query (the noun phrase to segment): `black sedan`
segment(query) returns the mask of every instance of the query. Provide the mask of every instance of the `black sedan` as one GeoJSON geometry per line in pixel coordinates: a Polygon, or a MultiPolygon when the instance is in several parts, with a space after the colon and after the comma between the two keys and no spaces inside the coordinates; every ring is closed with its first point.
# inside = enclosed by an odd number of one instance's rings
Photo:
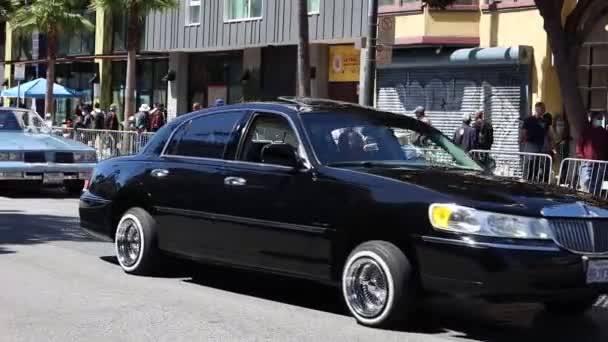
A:
{"type": "Polygon", "coordinates": [[[600,207],[605,204],[562,190],[493,177],[436,129],[408,117],[343,103],[306,99],[285,99],[281,102],[235,105],[206,110],[179,117],[159,131],[139,155],[106,160],[96,167],[88,188],[80,199],[81,226],[93,235],[114,241],[118,260],[125,272],[143,275],[155,272],[163,256],[170,255],[206,262],[306,278],[340,286],[350,312],[362,324],[379,327],[406,319],[421,297],[435,293],[472,296],[503,301],[535,301],[545,303],[548,310],[580,314],[590,307],[608,285],[608,212],[600,207]]]}

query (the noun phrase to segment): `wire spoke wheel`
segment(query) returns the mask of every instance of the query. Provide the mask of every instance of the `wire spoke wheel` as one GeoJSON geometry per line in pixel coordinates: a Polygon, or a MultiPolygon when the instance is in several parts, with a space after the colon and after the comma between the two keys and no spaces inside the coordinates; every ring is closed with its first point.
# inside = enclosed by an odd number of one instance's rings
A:
{"type": "Polygon", "coordinates": [[[116,238],[117,256],[121,264],[127,267],[131,267],[138,261],[141,251],[141,234],[136,222],[131,219],[124,219],[118,227],[116,234],[116,238]]]}
{"type": "Polygon", "coordinates": [[[362,257],[353,262],[347,271],[345,282],[346,299],[351,307],[357,314],[367,318],[374,318],[381,314],[384,310],[387,304],[389,292],[388,288],[387,278],[384,272],[378,263],[370,257],[362,257]]]}

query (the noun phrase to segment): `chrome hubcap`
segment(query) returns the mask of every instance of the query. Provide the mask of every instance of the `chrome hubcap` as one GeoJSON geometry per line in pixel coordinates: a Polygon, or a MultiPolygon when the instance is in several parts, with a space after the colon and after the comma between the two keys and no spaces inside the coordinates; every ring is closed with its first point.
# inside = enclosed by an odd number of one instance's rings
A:
{"type": "Polygon", "coordinates": [[[140,232],[137,226],[137,223],[130,219],[124,219],[119,226],[117,230],[116,237],[117,256],[121,264],[127,267],[133,266],[138,260],[141,249],[141,239],[140,232]]]}
{"type": "Polygon", "coordinates": [[[374,259],[366,257],[362,257],[353,262],[347,271],[345,281],[346,296],[350,307],[358,314],[366,318],[372,318],[381,314],[387,304],[388,294],[388,286],[386,276],[381,268],[374,259]]]}

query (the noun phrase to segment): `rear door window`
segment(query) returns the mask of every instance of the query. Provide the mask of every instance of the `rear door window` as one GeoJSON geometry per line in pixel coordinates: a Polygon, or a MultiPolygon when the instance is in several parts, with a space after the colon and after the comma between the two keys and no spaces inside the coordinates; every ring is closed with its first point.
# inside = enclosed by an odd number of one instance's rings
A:
{"type": "Polygon", "coordinates": [[[165,154],[169,155],[191,157],[218,159],[222,159],[227,145],[233,142],[236,137],[234,132],[236,126],[244,116],[246,112],[238,111],[227,112],[207,115],[193,119],[178,128],[167,148],[165,154]]]}

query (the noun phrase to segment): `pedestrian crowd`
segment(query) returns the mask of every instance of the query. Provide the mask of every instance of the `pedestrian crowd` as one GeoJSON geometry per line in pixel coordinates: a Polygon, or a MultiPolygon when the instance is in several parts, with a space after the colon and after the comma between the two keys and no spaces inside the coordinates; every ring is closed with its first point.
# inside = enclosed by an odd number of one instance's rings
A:
{"type": "Polygon", "coordinates": [[[78,105],[74,112],[74,120],[69,115],[65,122],[65,126],[80,129],[113,130],[123,129],[144,132],[156,132],[166,123],[167,113],[163,104],[155,104],[153,108],[146,104],[141,105],[137,114],[128,119],[129,124],[126,128],[119,119],[117,104],[112,104],[105,112],[97,102],[94,106],[88,105],[78,105]]]}
{"type": "MultiPolygon", "coordinates": [[[[462,119],[462,124],[455,130],[453,137],[453,142],[462,148],[464,151],[469,152],[473,150],[491,150],[494,141],[493,134],[493,125],[485,119],[485,115],[483,111],[479,111],[474,114],[465,114],[462,119]]],[[[424,123],[432,126],[431,120],[427,117],[425,108],[421,106],[416,108],[414,112],[416,119],[424,123]]],[[[416,140],[419,145],[420,143],[420,136],[416,140]]]]}

